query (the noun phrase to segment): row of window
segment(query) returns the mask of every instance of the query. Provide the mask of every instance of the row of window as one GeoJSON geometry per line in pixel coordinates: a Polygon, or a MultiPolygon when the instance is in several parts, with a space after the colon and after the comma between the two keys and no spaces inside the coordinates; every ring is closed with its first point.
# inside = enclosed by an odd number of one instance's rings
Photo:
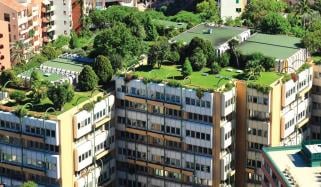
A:
{"type": "Polygon", "coordinates": [[[201,99],[196,99],[188,97],[185,98],[186,105],[191,105],[199,107],[210,108],[211,108],[211,103],[209,101],[199,100],[201,99]]]}
{"type": "Polygon", "coordinates": [[[81,127],[82,128],[90,124],[91,122],[91,120],[89,116],[88,118],[87,118],[79,123],[78,124],[78,131],[81,127]]]}
{"type": "Polygon", "coordinates": [[[235,103],[236,99],[235,101],[235,97],[233,97],[225,101],[225,106],[226,108],[235,103]]]}
{"type": "Polygon", "coordinates": [[[253,110],[249,110],[249,115],[250,119],[254,120],[263,121],[269,121],[270,117],[268,112],[264,112],[253,110]]]}
{"type": "Polygon", "coordinates": [[[21,127],[22,126],[18,123],[11,122],[2,120],[0,120],[0,127],[3,128],[9,129],[12,130],[19,131],[21,127]]]}
{"type": "Polygon", "coordinates": [[[286,98],[287,98],[292,95],[292,94],[296,92],[296,87],[295,86],[293,87],[289,90],[286,92],[286,98]]]}
{"type": "Polygon", "coordinates": [[[91,150],[88,151],[78,156],[78,161],[79,163],[88,158],[89,157],[91,157],[91,150]]]}
{"type": "Polygon", "coordinates": [[[200,154],[210,155],[211,157],[212,153],[212,149],[210,148],[203,147],[195,145],[187,144],[187,149],[188,151],[200,154]]]}
{"type": "Polygon", "coordinates": [[[186,130],[186,136],[199,139],[204,140],[210,141],[211,137],[210,139],[211,135],[210,134],[199,132],[191,130],[186,130]]]}
{"type": "Polygon", "coordinates": [[[292,126],[292,124],[293,126],[295,122],[294,118],[290,120],[286,123],[285,124],[285,130],[292,126]]]}
{"type": "Polygon", "coordinates": [[[269,99],[265,97],[253,96],[248,96],[248,102],[253,103],[265,105],[268,105],[269,101],[269,99]]]}
{"type": "Polygon", "coordinates": [[[249,134],[256,136],[267,137],[268,136],[268,132],[269,131],[260,129],[252,128],[251,128],[249,132],[249,134]]]}
{"type": "Polygon", "coordinates": [[[202,122],[208,123],[212,123],[212,116],[204,115],[199,114],[195,113],[188,112],[188,119],[190,120],[202,122]]]}
{"type": "Polygon", "coordinates": [[[248,142],[248,145],[250,149],[252,149],[261,150],[264,145],[259,143],[252,142],[248,142]]]}
{"type": "Polygon", "coordinates": [[[194,170],[195,168],[195,170],[205,172],[210,173],[210,166],[205,165],[197,163],[189,162],[186,161],[186,168],[194,170]]]}
{"type": "Polygon", "coordinates": [[[55,130],[44,129],[39,127],[29,126],[31,125],[26,125],[26,132],[32,134],[42,136],[50,137],[54,138],[56,137],[56,133],[55,130]]]}
{"type": "Polygon", "coordinates": [[[250,167],[257,168],[261,168],[261,161],[257,160],[247,159],[247,166],[250,167]]]}
{"type": "Polygon", "coordinates": [[[321,103],[313,102],[312,105],[313,109],[320,110],[321,110],[321,103]]]}

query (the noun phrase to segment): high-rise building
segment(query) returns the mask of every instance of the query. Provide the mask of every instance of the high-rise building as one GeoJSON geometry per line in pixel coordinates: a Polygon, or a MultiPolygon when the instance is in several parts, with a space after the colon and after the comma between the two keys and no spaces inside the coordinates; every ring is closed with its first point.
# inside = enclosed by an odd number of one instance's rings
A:
{"type": "Polygon", "coordinates": [[[46,43],[56,39],[60,35],[64,35],[69,36],[71,32],[72,28],[72,5],[71,0],[61,0],[57,1],[53,0],[45,0],[44,2],[43,0],[42,13],[42,23],[43,41],[46,43]]]}
{"type": "Polygon", "coordinates": [[[39,24],[40,14],[40,3],[35,0],[34,1],[30,0],[22,0],[18,1],[14,0],[0,0],[0,20],[5,21],[9,23],[9,40],[11,45],[18,41],[23,42],[26,46],[24,50],[26,54],[29,52],[37,52],[42,44],[41,32],[41,25],[39,24]]]}
{"type": "Polygon", "coordinates": [[[6,69],[11,68],[10,55],[9,35],[9,33],[8,26],[9,28],[8,22],[2,21],[0,19],[0,28],[2,28],[0,32],[0,69],[2,70],[6,69]]]}
{"type": "Polygon", "coordinates": [[[275,58],[275,72],[265,72],[272,73],[276,75],[271,74],[269,80],[263,81],[259,84],[246,83],[242,81],[238,81],[237,98],[238,129],[236,135],[237,139],[236,143],[237,151],[236,178],[239,184],[254,183],[260,183],[261,179],[261,159],[260,152],[263,147],[286,145],[296,145],[309,135],[308,123],[311,115],[311,102],[310,91],[312,87],[313,74],[313,70],[309,60],[307,50],[296,46],[300,43],[300,39],[288,36],[256,34],[251,37],[238,48],[242,55],[247,55],[255,53],[260,53],[266,56],[275,58]]]}

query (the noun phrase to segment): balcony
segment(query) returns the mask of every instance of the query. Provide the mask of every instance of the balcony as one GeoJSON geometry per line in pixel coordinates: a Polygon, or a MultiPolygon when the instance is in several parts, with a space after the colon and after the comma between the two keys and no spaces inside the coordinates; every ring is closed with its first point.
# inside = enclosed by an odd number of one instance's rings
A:
{"type": "Polygon", "coordinates": [[[42,22],[45,23],[49,23],[49,22],[48,18],[44,17],[43,19],[42,17],[42,22]]]}

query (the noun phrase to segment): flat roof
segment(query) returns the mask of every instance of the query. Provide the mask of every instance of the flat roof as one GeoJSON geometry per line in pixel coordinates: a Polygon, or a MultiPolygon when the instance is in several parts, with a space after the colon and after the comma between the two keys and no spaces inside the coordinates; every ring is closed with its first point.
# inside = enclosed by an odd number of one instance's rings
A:
{"type": "Polygon", "coordinates": [[[86,63],[77,61],[75,60],[68,59],[62,58],[57,58],[43,63],[42,66],[45,66],[53,68],[58,68],[62,69],[76,72],[80,73],[82,70],[84,65],[86,65],[86,63]]]}
{"type": "Polygon", "coordinates": [[[204,23],[202,23],[172,38],[171,41],[179,41],[183,42],[187,44],[194,38],[197,37],[201,38],[210,42],[214,48],[215,48],[237,36],[247,30],[249,29],[245,28],[233,27],[224,26],[218,27],[210,26],[204,23]],[[210,34],[209,30],[211,29],[213,30],[210,34]]]}
{"type": "MultiPolygon", "coordinates": [[[[218,74],[211,74],[210,69],[208,68],[204,68],[200,71],[194,71],[189,77],[189,79],[184,79],[181,73],[181,65],[162,65],[161,68],[153,68],[147,65],[141,67],[136,68],[134,74],[140,77],[152,79],[156,79],[168,81],[173,80],[179,82],[184,86],[192,88],[199,88],[197,87],[208,89],[216,89],[222,86],[231,80],[236,80],[241,76],[242,70],[238,70],[231,67],[227,67],[223,68],[218,74]]],[[[261,76],[256,80],[250,81],[250,82],[268,86],[275,82],[277,80],[283,75],[275,72],[261,72],[261,76]]]]}
{"type": "Polygon", "coordinates": [[[309,150],[311,154],[320,153],[321,153],[321,144],[313,144],[309,145],[305,145],[305,147],[309,150]]]}
{"type": "Polygon", "coordinates": [[[40,70],[40,69],[30,69],[20,74],[21,76],[30,77],[32,72],[35,70],[36,71],[41,75],[43,79],[51,82],[54,81],[52,82],[58,81],[64,78],[65,78],[65,77],[59,74],[55,73],[45,73],[40,70]]]}
{"type": "Polygon", "coordinates": [[[301,43],[301,39],[300,38],[284,35],[273,35],[257,33],[255,34],[254,34],[248,39],[239,46],[238,49],[241,53],[242,54],[247,55],[252,54],[257,52],[261,53],[266,56],[272,57],[278,59],[286,59],[293,55],[294,54],[299,50],[300,50],[301,43]]]}
{"type": "Polygon", "coordinates": [[[302,146],[298,146],[289,146],[271,147],[267,147],[263,148],[263,152],[269,159],[278,173],[289,186],[295,186],[293,182],[294,181],[290,179],[292,175],[293,180],[294,178],[295,183],[299,185],[299,186],[320,187],[321,185],[320,175],[321,171],[321,167],[310,167],[308,162],[304,159],[301,152],[302,146]]]}

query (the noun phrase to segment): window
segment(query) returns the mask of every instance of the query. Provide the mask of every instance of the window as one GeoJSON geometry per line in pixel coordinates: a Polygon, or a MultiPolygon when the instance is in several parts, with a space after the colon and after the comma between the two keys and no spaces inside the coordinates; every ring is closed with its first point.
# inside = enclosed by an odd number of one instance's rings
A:
{"type": "Polygon", "coordinates": [[[240,13],[242,11],[241,8],[236,8],[236,12],[240,13]]]}

